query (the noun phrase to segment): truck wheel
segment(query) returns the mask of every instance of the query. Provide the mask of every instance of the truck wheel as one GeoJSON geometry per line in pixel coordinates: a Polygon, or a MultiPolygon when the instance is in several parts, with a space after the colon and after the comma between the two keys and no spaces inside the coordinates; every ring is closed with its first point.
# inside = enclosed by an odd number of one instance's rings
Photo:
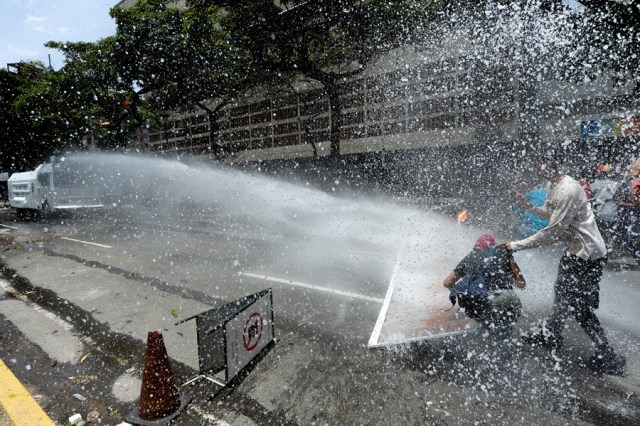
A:
{"type": "Polygon", "coordinates": [[[18,221],[22,221],[27,219],[29,215],[29,211],[26,209],[21,208],[17,208],[16,211],[16,218],[18,221]]]}

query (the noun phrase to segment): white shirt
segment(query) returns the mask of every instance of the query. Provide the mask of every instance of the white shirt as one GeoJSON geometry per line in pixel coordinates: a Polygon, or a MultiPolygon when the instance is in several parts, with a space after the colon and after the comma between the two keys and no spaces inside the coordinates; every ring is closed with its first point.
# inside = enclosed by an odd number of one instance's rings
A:
{"type": "Polygon", "coordinates": [[[573,254],[585,260],[595,260],[603,257],[607,254],[605,243],[598,229],[592,209],[583,189],[578,182],[569,176],[565,176],[557,183],[548,182],[546,187],[547,193],[547,198],[543,207],[528,209],[534,215],[548,219],[549,223],[547,226],[528,238],[510,243],[512,250],[517,251],[557,243],[561,243],[569,253],[573,254]]]}

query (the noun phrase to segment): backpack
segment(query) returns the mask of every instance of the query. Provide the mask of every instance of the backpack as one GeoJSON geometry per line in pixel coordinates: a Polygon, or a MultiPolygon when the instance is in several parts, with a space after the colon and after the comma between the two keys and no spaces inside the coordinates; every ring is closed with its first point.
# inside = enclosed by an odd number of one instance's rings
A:
{"type": "Polygon", "coordinates": [[[458,281],[451,291],[449,298],[454,306],[457,300],[460,307],[464,309],[468,316],[479,315],[482,311],[484,304],[489,300],[489,293],[486,281],[486,273],[493,261],[496,246],[492,246],[489,250],[487,259],[485,259],[482,270],[466,274],[463,278],[458,281]]]}

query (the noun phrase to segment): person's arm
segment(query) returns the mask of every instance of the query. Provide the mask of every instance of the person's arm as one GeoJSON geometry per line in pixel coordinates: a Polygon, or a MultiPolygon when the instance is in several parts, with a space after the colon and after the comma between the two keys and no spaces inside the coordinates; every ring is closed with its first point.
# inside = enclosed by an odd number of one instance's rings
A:
{"type": "Polygon", "coordinates": [[[458,263],[451,273],[450,272],[443,282],[443,286],[449,289],[453,288],[458,280],[463,277],[467,274],[467,270],[470,259],[473,255],[473,251],[472,253],[467,254],[463,260],[458,263]]]}
{"type": "Polygon", "coordinates": [[[616,201],[615,199],[615,204],[620,207],[631,207],[635,204],[631,203],[629,203],[619,199],[617,199],[616,201]]]}
{"type": "Polygon", "coordinates": [[[445,279],[443,282],[443,286],[449,289],[453,288],[455,284],[460,278],[456,272],[452,271],[445,279]]]}
{"type": "Polygon", "coordinates": [[[583,194],[577,194],[575,188],[566,188],[567,192],[556,197],[556,206],[552,213],[547,226],[526,239],[511,242],[506,244],[510,250],[516,251],[538,247],[552,244],[558,241],[570,225],[573,219],[577,205],[583,201],[579,199],[583,194]]]}
{"type": "Polygon", "coordinates": [[[628,198],[625,194],[628,188],[629,192],[630,190],[629,184],[626,179],[619,183],[616,191],[613,198],[615,204],[619,207],[631,207],[634,205],[628,201],[628,198]]]}
{"type": "Polygon", "coordinates": [[[530,191],[530,200],[532,205],[529,211],[531,214],[544,220],[548,221],[550,217],[552,210],[548,203],[548,199],[547,194],[549,194],[551,190],[551,183],[547,182],[545,188],[537,189],[530,191]]]}
{"type": "Polygon", "coordinates": [[[526,211],[539,218],[548,220],[550,217],[550,210],[546,202],[540,207],[536,206],[527,199],[527,195],[520,193],[516,193],[515,195],[518,206],[525,211],[526,211]]]}
{"type": "Polygon", "coordinates": [[[633,206],[637,207],[635,208],[640,208],[640,177],[635,177],[631,183],[630,186],[631,187],[630,192],[630,198],[633,206]]]}
{"type": "Polygon", "coordinates": [[[528,210],[527,211],[535,216],[536,216],[543,219],[550,219],[551,213],[550,215],[550,210],[546,202],[542,207],[537,207],[530,203],[530,207],[526,209],[528,210]]]}

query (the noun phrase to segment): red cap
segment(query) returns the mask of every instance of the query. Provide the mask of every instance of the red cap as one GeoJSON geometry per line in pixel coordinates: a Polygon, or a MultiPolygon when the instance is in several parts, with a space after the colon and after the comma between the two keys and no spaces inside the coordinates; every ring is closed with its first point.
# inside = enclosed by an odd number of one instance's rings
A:
{"type": "Polygon", "coordinates": [[[480,236],[479,236],[473,248],[474,251],[491,246],[497,245],[496,244],[496,242],[492,236],[488,234],[484,234],[480,236]]]}

